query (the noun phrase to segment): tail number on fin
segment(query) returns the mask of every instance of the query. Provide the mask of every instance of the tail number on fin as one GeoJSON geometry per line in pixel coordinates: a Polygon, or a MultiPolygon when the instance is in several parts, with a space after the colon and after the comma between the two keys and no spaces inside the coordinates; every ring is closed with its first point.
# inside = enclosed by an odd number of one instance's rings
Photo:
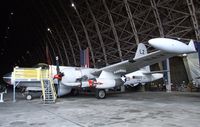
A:
{"type": "Polygon", "coordinates": [[[145,50],[143,49],[141,49],[139,50],[140,54],[144,54],[143,55],[145,54],[145,50]]]}

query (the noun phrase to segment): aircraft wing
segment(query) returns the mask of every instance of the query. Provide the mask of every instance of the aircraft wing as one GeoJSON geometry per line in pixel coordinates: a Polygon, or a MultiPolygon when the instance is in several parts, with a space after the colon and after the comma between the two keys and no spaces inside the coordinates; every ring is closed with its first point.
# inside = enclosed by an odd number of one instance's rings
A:
{"type": "Polygon", "coordinates": [[[157,63],[166,59],[174,56],[178,55],[180,54],[166,52],[159,50],[158,51],[150,53],[144,56],[138,58],[134,58],[129,60],[124,61],[111,65],[101,68],[96,70],[93,74],[98,74],[102,72],[103,71],[110,72],[116,74],[120,74],[118,75],[130,73],[138,70],[143,67],[157,63]]]}
{"type": "Polygon", "coordinates": [[[188,45],[184,43],[177,40],[166,38],[156,38],[148,40],[148,43],[155,48],[159,50],[148,54],[147,53],[147,52],[144,45],[141,42],[138,46],[139,48],[137,49],[135,58],[117,63],[112,65],[107,66],[96,70],[93,74],[99,74],[103,71],[109,72],[111,73],[120,75],[130,73],[138,70],[143,67],[157,63],[166,59],[180,54],[187,53],[192,53],[196,52],[195,46],[193,41],[191,40],[189,44],[188,45]]]}

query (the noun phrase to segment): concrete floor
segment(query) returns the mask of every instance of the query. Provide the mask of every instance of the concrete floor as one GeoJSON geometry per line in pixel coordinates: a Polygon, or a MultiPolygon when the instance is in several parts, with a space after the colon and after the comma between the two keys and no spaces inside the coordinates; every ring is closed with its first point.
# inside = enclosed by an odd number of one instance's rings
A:
{"type": "Polygon", "coordinates": [[[6,94],[4,99],[5,103],[0,103],[0,127],[68,127],[131,127],[135,126],[142,127],[147,127],[151,126],[156,127],[200,127],[200,93],[192,93],[174,92],[170,93],[160,92],[134,92],[136,93],[110,94],[106,99],[100,100],[96,99],[93,95],[82,95],[75,97],[68,96],[63,98],[59,98],[55,104],[43,104],[40,99],[35,99],[31,101],[26,100],[18,94],[16,103],[12,103],[12,94],[6,94]]]}

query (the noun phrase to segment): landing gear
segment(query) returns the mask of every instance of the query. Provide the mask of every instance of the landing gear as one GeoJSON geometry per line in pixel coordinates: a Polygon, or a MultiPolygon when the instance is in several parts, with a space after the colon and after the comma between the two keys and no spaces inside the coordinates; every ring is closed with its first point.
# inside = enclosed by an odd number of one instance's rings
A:
{"type": "Polygon", "coordinates": [[[103,89],[97,89],[96,92],[96,98],[99,99],[104,99],[106,96],[106,91],[103,89]]]}

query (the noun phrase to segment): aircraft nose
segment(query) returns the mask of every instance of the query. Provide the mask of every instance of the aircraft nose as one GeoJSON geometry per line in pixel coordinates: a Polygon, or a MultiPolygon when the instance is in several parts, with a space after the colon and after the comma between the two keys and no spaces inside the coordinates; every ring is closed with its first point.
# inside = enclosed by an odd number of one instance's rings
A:
{"type": "Polygon", "coordinates": [[[6,83],[11,84],[11,73],[8,73],[4,75],[3,78],[3,79],[6,83]]]}

